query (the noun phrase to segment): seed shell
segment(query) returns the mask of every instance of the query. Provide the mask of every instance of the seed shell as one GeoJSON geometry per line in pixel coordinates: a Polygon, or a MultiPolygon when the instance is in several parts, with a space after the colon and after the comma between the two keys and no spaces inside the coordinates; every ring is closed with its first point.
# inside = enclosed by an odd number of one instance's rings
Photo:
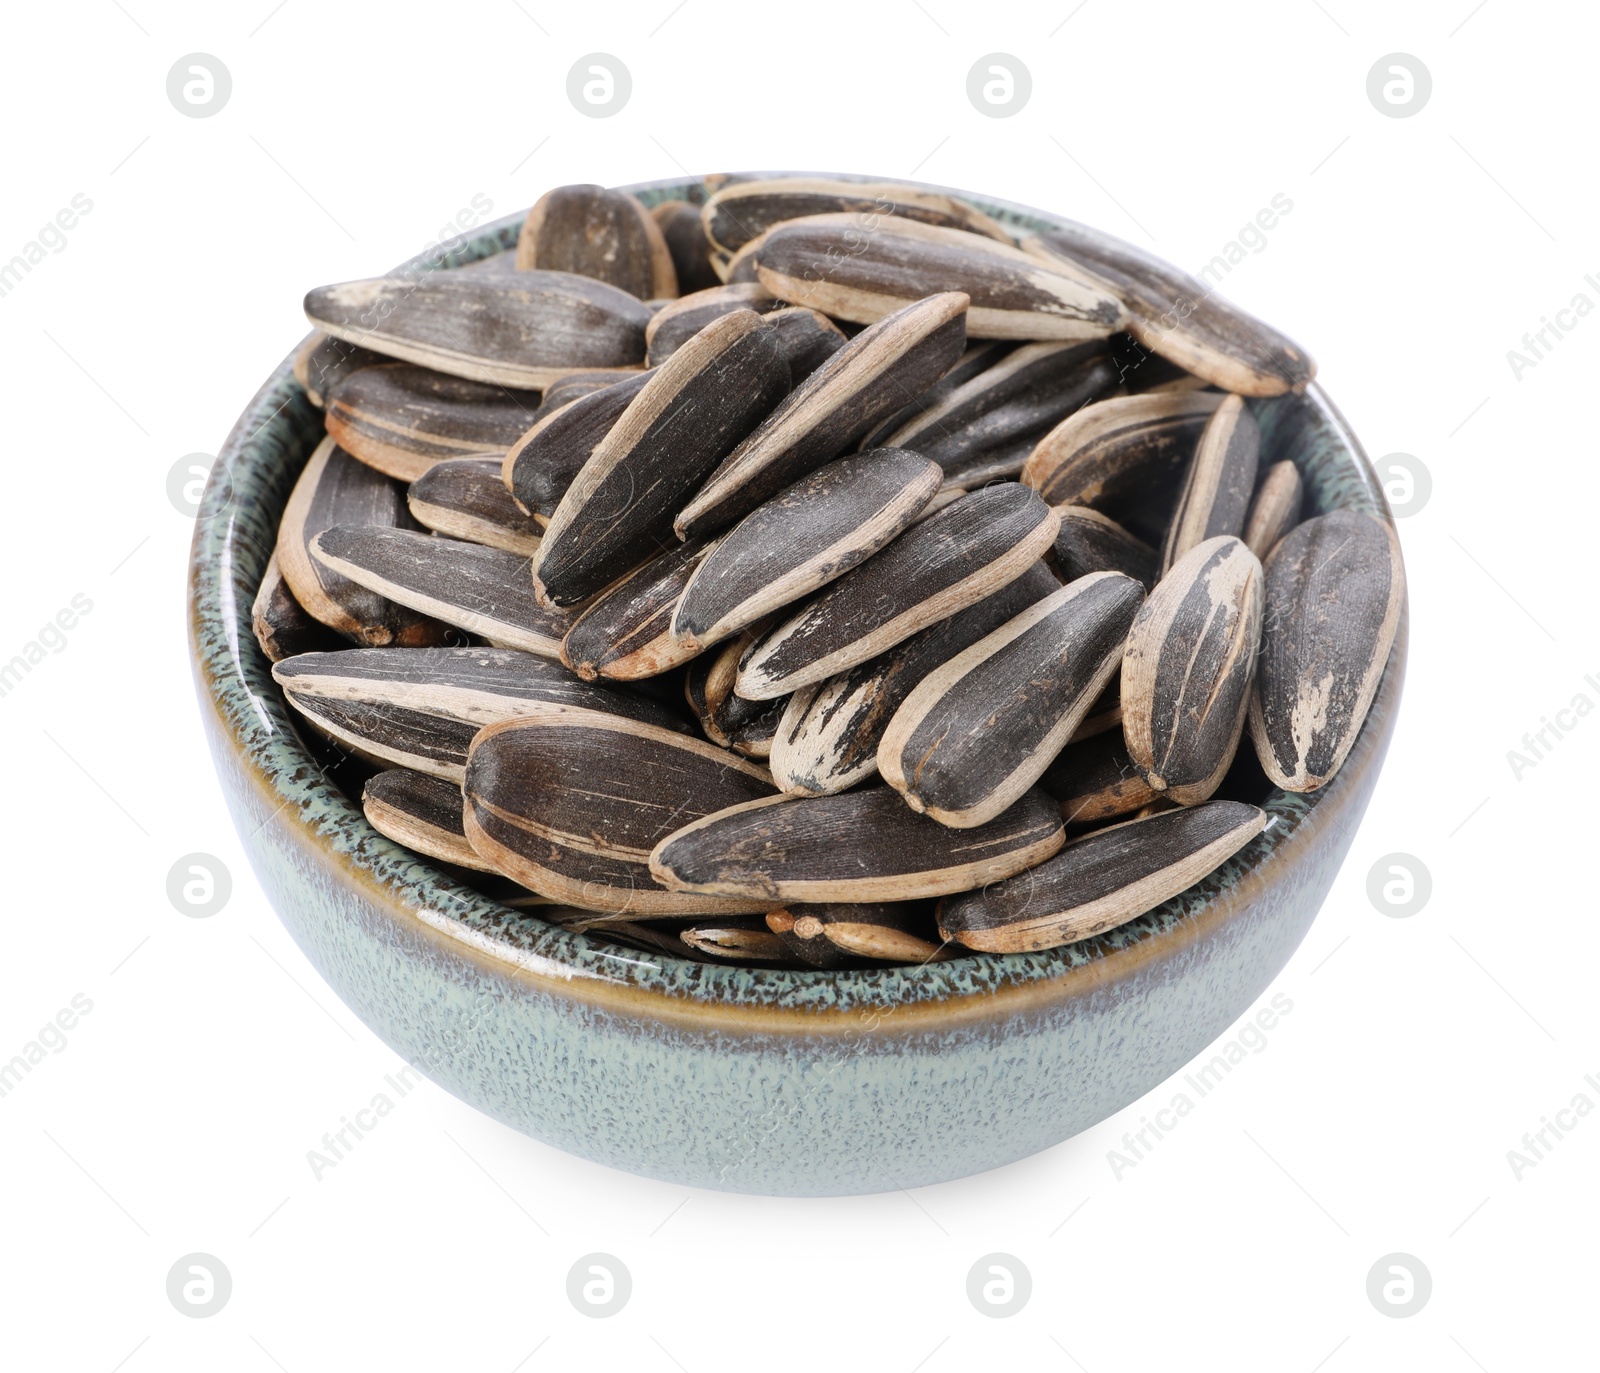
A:
{"type": "Polygon", "coordinates": [[[460,785],[469,747],[478,725],[409,708],[321,697],[308,693],[286,693],[286,700],[300,716],[342,750],[380,768],[400,767],[438,777],[460,785]]]}
{"type": "Polygon", "coordinates": [[[789,390],[788,365],[756,313],[743,310],[716,318],[658,368],[592,454],[558,504],[545,534],[533,568],[536,593],[544,604],[569,607],[591,595],[665,546],[672,539],[674,518],[685,499],[714,467],[789,390]]]}
{"type": "Polygon", "coordinates": [[[953,392],[1002,359],[1018,345],[1000,340],[984,340],[969,344],[955,364],[936,382],[880,423],[860,441],[862,450],[883,446],[890,435],[900,432],[920,416],[939,405],[953,392]]]}
{"type": "Polygon", "coordinates": [[[442,271],[348,282],[314,289],[305,297],[305,311],[312,324],[329,334],[450,375],[517,388],[542,388],[569,370],[633,366],[645,358],[644,329],[652,313],[642,301],[606,283],[571,273],[539,270],[504,275],[442,271]]]}
{"type": "Polygon", "coordinates": [[[432,859],[483,872],[495,871],[467,844],[462,821],[463,802],[459,784],[401,767],[380,772],[366,782],[362,796],[363,812],[370,823],[382,834],[405,847],[432,859]]]}
{"type": "Polygon", "coordinates": [[[859,324],[876,322],[911,302],[942,292],[963,292],[971,298],[966,331],[970,337],[1045,340],[1080,340],[1103,337],[1126,324],[1122,303],[1099,281],[1073,267],[1048,265],[1008,244],[965,231],[890,217],[863,231],[858,215],[829,214],[788,221],[768,231],[756,256],[758,281],[777,297],[859,324]]]}
{"type": "Polygon", "coordinates": [[[795,482],[746,516],[696,569],[673,614],[672,634],[692,647],[705,648],[837,579],[876,553],[909,526],[939,486],[942,474],[936,464],[905,449],[881,449],[839,458],[795,482]]]}
{"type": "Polygon", "coordinates": [[[363,368],[390,362],[389,358],[368,348],[334,338],[318,330],[310,333],[297,351],[292,366],[293,374],[315,407],[324,408],[326,395],[346,377],[363,368]]]}
{"type": "Polygon", "coordinates": [[[1087,825],[1136,812],[1158,799],[1158,794],[1148,783],[1130,757],[1120,733],[1106,732],[1067,746],[1039,779],[1039,787],[1057,800],[1065,824],[1087,825]]]}
{"type": "MultiPolygon", "coordinates": [[[[1052,264],[1072,265],[1103,280],[1120,295],[1128,311],[1128,331],[1145,346],[1206,381],[1241,395],[1267,396],[1303,390],[1315,374],[1314,360],[1284,335],[1216,294],[1212,288],[1154,255],[1113,236],[1077,223],[1046,230],[1022,242],[1023,249],[1052,264]]],[[[1230,266],[1219,258],[1209,265],[1226,273],[1230,266]]]]}
{"type": "Polygon", "coordinates": [[[821,944],[851,958],[919,965],[949,957],[945,947],[926,936],[932,932],[930,907],[924,902],[860,902],[799,905],[766,915],[768,928],[781,927],[793,937],[786,942],[791,949],[821,944]]]}
{"type": "Polygon", "coordinates": [[[699,650],[675,638],[671,632],[672,615],[691,576],[715,544],[674,544],[601,594],[573,622],[562,644],[561,660],[585,681],[600,676],[624,681],[656,676],[695,657],[699,650]]]}
{"type": "Polygon", "coordinates": [[[332,630],[308,614],[295,598],[282,577],[275,551],[269,559],[252,606],[252,630],[268,660],[274,663],[300,653],[338,648],[345,642],[332,630]]]}
{"type": "Polygon", "coordinates": [[[1145,596],[1141,584],[1116,572],[1100,572],[1075,580],[1032,606],[925,677],[897,711],[880,744],[877,763],[884,780],[903,794],[909,805],[948,826],[964,830],[991,821],[1033,785],[1059,753],[1120,665],[1124,640],[1145,596]]]}
{"type": "Polygon", "coordinates": [[[1303,792],[1318,789],[1335,775],[1354,743],[1377,688],[1395,638],[1404,601],[1406,579],[1393,526],[1367,514],[1338,509],[1297,526],[1278,543],[1265,564],[1264,617],[1256,683],[1250,704],[1250,727],[1258,758],[1272,783],[1288,791],[1303,792]]]}
{"type": "Polygon", "coordinates": [[[729,526],[786,486],[848,449],[862,434],[934,382],[960,358],[964,346],[966,297],[957,291],[915,302],[860,333],[820,365],[722,462],[678,516],[674,526],[680,539],[701,538],[729,526]]]}
{"type": "Polygon", "coordinates": [[[794,934],[795,915],[788,909],[768,913],[765,918],[768,928],[780,938],[789,954],[806,967],[825,970],[835,970],[870,966],[867,961],[848,954],[821,934],[820,928],[810,939],[794,934]]]}
{"type": "Polygon", "coordinates": [[[1057,805],[1042,792],[1029,792],[996,820],[958,835],[905,806],[896,792],[879,787],[831,796],[795,799],[780,795],[736,805],[694,821],[659,841],[649,861],[652,874],[671,890],[768,901],[819,903],[916,900],[984,886],[1044,861],[1062,845],[1064,833],[1057,805]]]}
{"type": "Polygon", "coordinates": [[[424,527],[458,539],[516,553],[526,558],[537,552],[542,526],[548,519],[548,508],[528,515],[521,510],[502,480],[500,458],[452,458],[435,464],[411,484],[406,495],[411,516],[424,527]]]}
{"type": "Polygon", "coordinates": [[[310,545],[332,525],[347,524],[394,532],[415,527],[398,484],[340,450],[329,437],[314,451],[289,497],[280,525],[276,547],[279,569],[295,600],[315,619],[360,643],[421,645],[443,643],[449,632],[444,624],[397,603],[314,559],[310,545]]]}
{"type": "Polygon", "coordinates": [[[634,196],[595,185],[581,184],[557,187],[545,193],[528,212],[519,234],[515,266],[520,271],[540,269],[564,272],[601,280],[642,300],[678,296],[679,290],[673,259],[657,222],[634,196]]]}
{"type": "Polygon", "coordinates": [[[941,901],[937,917],[942,936],[987,953],[1039,951],[1078,941],[1120,926],[1183,892],[1222,865],[1264,829],[1267,817],[1258,807],[1230,801],[1212,801],[1199,806],[1163,812],[1094,831],[1068,844],[1054,857],[1017,878],[941,901]]]}
{"type": "Polygon", "coordinates": [[[1298,469],[1292,461],[1283,460],[1268,468],[1257,488],[1243,536],[1245,542],[1258,557],[1265,560],[1275,546],[1299,521],[1303,497],[1303,486],[1298,469]]]}
{"type": "Polygon", "coordinates": [[[650,213],[661,233],[672,258],[681,295],[687,295],[716,285],[720,282],[710,263],[711,246],[705,235],[699,208],[681,200],[662,201],[650,209],[650,213]]]}
{"type": "Polygon", "coordinates": [[[706,236],[715,249],[731,255],[780,222],[823,214],[840,214],[869,233],[886,216],[964,230],[1010,244],[1012,235],[989,216],[956,198],[904,184],[793,177],[746,181],[722,189],[707,202],[701,213],[706,236]]]}
{"type": "Polygon", "coordinates": [[[776,934],[769,930],[762,915],[728,917],[712,921],[698,921],[692,926],[681,931],[679,937],[689,947],[718,960],[743,963],[790,964],[794,962],[784,941],[776,934]]]}
{"type": "MultiPolygon", "coordinates": [[[[745,700],[733,691],[740,661],[747,650],[770,627],[771,619],[751,625],[713,652],[699,656],[689,665],[684,682],[685,697],[708,740],[725,747],[734,747],[734,737],[752,728],[760,730],[760,720],[772,709],[773,702],[745,700]]],[[[786,705],[789,698],[779,698],[786,705]]]]}
{"type": "Polygon", "coordinates": [[[1058,518],[1032,491],[1011,482],[973,492],[913,526],[880,553],[839,579],[767,635],[741,667],[736,690],[749,699],[770,699],[823,680],[862,663],[1022,575],[1052,545],[1058,518]]]}
{"type": "Polygon", "coordinates": [[[656,313],[646,328],[647,365],[657,367],[714,319],[744,308],[762,314],[779,309],[784,305],[758,284],[736,285],[717,285],[673,301],[656,313]]]}
{"type": "Polygon", "coordinates": [[[1259,427],[1240,396],[1228,395],[1208,420],[1198,442],[1163,546],[1162,565],[1163,574],[1190,550],[1209,539],[1224,535],[1241,535],[1256,480],[1260,441],[1259,427]]]}
{"type": "Polygon", "coordinates": [[[1156,551],[1108,517],[1087,506],[1065,505],[1056,507],[1061,523],[1053,549],[1061,572],[1068,581],[1098,571],[1117,571],[1134,578],[1150,589],[1156,582],[1159,558],[1156,551]]]}
{"type": "Polygon", "coordinates": [[[317,563],[387,598],[506,647],[516,648],[552,659],[559,657],[561,641],[572,623],[572,615],[540,606],[533,595],[526,558],[515,553],[451,539],[392,529],[341,527],[324,531],[312,544],[317,563]]]}
{"type": "Polygon", "coordinates": [[[876,773],[878,744],[896,711],[919,682],[949,660],[1058,588],[1054,574],[1041,562],[976,603],[919,632],[882,655],[814,686],[802,688],[789,697],[769,758],[775,782],[785,792],[798,795],[826,795],[846,790],[876,773]]]}
{"type": "Polygon", "coordinates": [[[531,426],[538,402],[537,394],[463,379],[405,363],[387,362],[364,368],[340,382],[327,396],[327,432],[346,452],[398,480],[414,481],[439,460],[488,453],[502,453],[531,426]]]}
{"type": "Polygon", "coordinates": [[[473,847],[502,872],[534,890],[571,905],[644,917],[727,912],[764,913],[773,904],[764,898],[727,900],[664,890],[652,878],[647,861],[654,846],[682,826],[708,814],[771,794],[769,774],[752,763],[695,738],[612,717],[544,716],[488,727],[474,739],[467,770],[465,828],[473,847]]]}
{"type": "Polygon", "coordinates": [[[797,385],[847,344],[847,337],[832,320],[816,311],[802,307],[786,307],[771,311],[765,316],[768,326],[774,331],[775,340],[789,365],[792,384],[797,385]]]}
{"type": "MultiPolygon", "coordinates": [[[[638,371],[584,391],[548,411],[541,405],[541,415],[508,450],[502,463],[502,479],[519,503],[530,510],[542,506],[555,507],[601,441],[655,373],[651,371],[638,371]]],[[[557,390],[546,391],[546,406],[557,390]]]]}

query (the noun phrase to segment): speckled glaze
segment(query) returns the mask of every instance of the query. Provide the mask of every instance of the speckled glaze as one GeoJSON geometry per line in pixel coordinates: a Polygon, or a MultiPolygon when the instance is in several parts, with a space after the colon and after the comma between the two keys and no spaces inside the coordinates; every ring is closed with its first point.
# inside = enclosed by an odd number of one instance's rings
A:
{"type": "MultiPolygon", "coordinates": [[[[1375,784],[1398,710],[1406,649],[1404,620],[1374,705],[1347,763],[1331,784],[1311,797],[1272,793],[1269,829],[1212,877],[1142,918],[1098,938],[1044,953],[967,958],[920,968],[838,973],[750,970],[660,959],[563,931],[474,893],[376,833],[302,746],[250,628],[250,606],[290,487],[321,434],[322,421],[284,362],[251,402],[221,451],[197,521],[189,580],[189,629],[201,711],[226,799],[260,881],[287,928],[330,987],[394,1050],[463,1100],[527,1134],[589,1159],[679,1183],[766,1194],[845,1194],[924,1185],[993,1168],[1063,1141],[1141,1096],[1192,1059],[1262,994],[1304,937],[1347,851],[1375,784]]],[[[1303,471],[1310,510],[1350,507],[1390,519],[1379,484],[1357,442],[1329,400],[1317,390],[1252,404],[1263,429],[1263,460],[1291,457],[1303,471]]],[[[520,216],[493,224],[452,252],[398,270],[453,266],[514,245],[520,216]]],[[[1045,214],[956,192],[1007,224],[1038,229],[1053,222],[1045,214]]],[[[631,188],[645,200],[703,197],[697,182],[672,181],[631,188]]]]}

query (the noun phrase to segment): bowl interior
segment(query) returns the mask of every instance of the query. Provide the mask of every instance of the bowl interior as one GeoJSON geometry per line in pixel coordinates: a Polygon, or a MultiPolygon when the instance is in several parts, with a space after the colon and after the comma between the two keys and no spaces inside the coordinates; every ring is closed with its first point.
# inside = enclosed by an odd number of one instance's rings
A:
{"type": "MultiPolygon", "coordinates": [[[[340,785],[340,766],[302,738],[250,628],[251,607],[292,484],[323,433],[323,415],[306,397],[286,361],[263,386],[219,453],[197,522],[191,565],[191,632],[201,686],[224,718],[239,764],[267,792],[283,822],[300,826],[329,862],[382,891],[387,900],[493,958],[626,985],[644,993],[738,1005],[877,1012],[1059,977],[1133,946],[1164,940],[1245,873],[1270,867],[1274,854],[1340,787],[1339,777],[1317,794],[1297,795],[1270,788],[1257,768],[1259,790],[1248,796],[1269,812],[1268,830],[1210,877],[1153,911],[1101,936],[1040,953],[975,956],[921,966],[832,972],[755,969],[657,957],[553,926],[531,913],[513,911],[376,833],[340,785]]],[[[1305,483],[1308,515],[1344,507],[1391,519],[1378,483],[1354,435],[1316,385],[1305,394],[1250,402],[1262,430],[1262,463],[1293,459],[1305,483]]],[[[396,272],[443,270],[513,247],[522,217],[515,214],[403,264],[396,272]]],[[[1020,229],[1043,229],[1057,222],[1039,211],[954,191],[1000,221],[1020,229]]],[[[674,179],[629,188],[649,205],[667,199],[704,200],[704,187],[694,179],[674,179]]],[[[1250,789],[1248,756],[1228,785],[1250,789]]]]}

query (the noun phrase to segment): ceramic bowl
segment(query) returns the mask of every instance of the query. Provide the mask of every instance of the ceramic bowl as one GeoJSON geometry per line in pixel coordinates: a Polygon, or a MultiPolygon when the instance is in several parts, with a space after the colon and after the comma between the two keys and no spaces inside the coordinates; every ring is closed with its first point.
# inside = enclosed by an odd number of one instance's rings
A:
{"type": "MultiPolygon", "coordinates": [[[[1004,1165],[1067,1139],[1139,1098],[1197,1055],[1261,995],[1305,936],[1346,854],[1377,779],[1399,706],[1406,648],[1404,622],[1365,727],[1341,772],[1319,794],[1269,794],[1270,828],[1216,873],[1181,896],[1109,934],[1045,953],[970,957],[916,968],[839,972],[752,970],[651,957],[505,909],[377,834],[302,742],[250,629],[250,608],[291,485],[322,432],[322,420],[284,363],[258,391],[221,450],[197,520],[189,582],[189,630],[201,711],[226,801],[262,886],[292,936],[334,992],[400,1056],[482,1112],[565,1151],[634,1172],[689,1185],[768,1194],[846,1194],[925,1185],[1004,1165]]],[[[1314,512],[1344,506],[1391,518],[1361,445],[1315,385],[1305,395],[1255,402],[1267,457],[1297,462],[1314,512]]],[[[512,216],[414,269],[458,265],[514,244],[519,219],[512,216]]],[[[967,196],[1004,223],[1037,229],[1053,222],[1038,211],[967,196]]],[[[632,187],[646,201],[701,197],[695,181],[632,187]]]]}

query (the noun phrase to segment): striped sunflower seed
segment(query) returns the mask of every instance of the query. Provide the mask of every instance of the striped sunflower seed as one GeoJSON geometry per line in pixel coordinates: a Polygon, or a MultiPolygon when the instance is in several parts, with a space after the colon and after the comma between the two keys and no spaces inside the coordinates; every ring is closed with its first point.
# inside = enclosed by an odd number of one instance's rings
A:
{"type": "Polygon", "coordinates": [[[639,378],[646,369],[639,367],[582,370],[566,373],[549,384],[541,393],[541,400],[533,418],[533,423],[537,423],[577,399],[622,381],[639,378]]]}
{"type": "Polygon", "coordinates": [[[847,339],[843,331],[826,316],[805,307],[783,307],[769,313],[764,317],[789,365],[792,385],[797,385],[846,345],[847,339]]]}
{"type": "Polygon", "coordinates": [[[673,261],[680,295],[688,295],[719,284],[719,279],[710,264],[711,245],[706,237],[699,208],[681,200],[662,201],[651,208],[650,213],[662,235],[673,261]]]}
{"type": "Polygon", "coordinates": [[[884,780],[903,795],[908,805],[945,825],[963,830],[988,823],[1032,787],[1065,745],[1120,665],[1124,642],[1145,595],[1140,583],[1116,572],[1100,572],[1075,580],[1032,606],[925,677],[897,711],[880,744],[877,763],[884,780]]]}
{"type": "Polygon", "coordinates": [[[425,528],[459,539],[531,557],[537,551],[541,531],[553,507],[537,508],[531,516],[520,509],[502,480],[502,462],[498,457],[450,459],[436,463],[410,485],[406,496],[412,517],[425,528]]]}
{"type": "Polygon", "coordinates": [[[514,648],[552,659],[559,658],[561,642],[572,623],[572,614],[540,607],[533,594],[526,557],[504,550],[409,531],[364,527],[338,527],[324,531],[311,545],[317,564],[395,603],[480,636],[499,646],[514,648]]]}
{"type": "Polygon", "coordinates": [[[969,231],[1010,245],[1012,236],[991,217],[955,198],[918,187],[889,182],[857,182],[823,178],[792,177],[741,182],[726,187],[711,198],[701,212],[705,234],[713,248],[731,256],[778,223],[823,214],[842,214],[858,224],[871,225],[886,216],[969,231]]]}
{"type": "Polygon", "coordinates": [[[1054,265],[1072,265],[1105,281],[1122,299],[1128,310],[1128,331],[1146,347],[1206,381],[1241,395],[1267,396],[1303,390],[1315,374],[1315,362],[1287,337],[1215,294],[1211,288],[1159,258],[1109,234],[1077,224],[1045,231],[1023,241],[1023,249],[1054,265]]]}
{"type": "Polygon", "coordinates": [[[1228,801],[1212,801],[1199,806],[1174,810],[1100,829],[1071,842],[1054,857],[1014,879],[942,900],[937,916],[941,935],[979,951],[1010,953],[1043,950],[1085,939],[1125,924],[1193,886],[1241,850],[1266,826],[1266,814],[1254,806],[1228,801]]]}
{"type": "Polygon", "coordinates": [[[822,681],[868,660],[1021,576],[1052,545],[1058,518],[1031,490],[1010,482],[973,492],[913,526],[881,552],[833,583],[764,638],[741,667],[735,690],[749,699],[770,699],[822,681]]]}
{"type": "Polygon", "coordinates": [[[719,541],[714,551],[697,566],[672,615],[672,634],[692,650],[708,647],[831,582],[871,557],[909,526],[940,485],[941,473],[936,464],[905,449],[882,449],[836,459],[794,483],[751,512],[719,541]]]}
{"type": "Polygon", "coordinates": [[[412,364],[388,362],[362,369],[340,382],[327,396],[327,432],[346,452],[390,476],[405,482],[414,481],[439,460],[493,452],[498,457],[527,430],[539,402],[536,394],[449,376],[412,364]]]}
{"type": "Polygon", "coordinates": [[[761,315],[780,308],[784,305],[758,284],[717,285],[673,301],[654,315],[646,329],[647,365],[656,368],[715,318],[745,308],[761,315]]]}
{"type": "Polygon", "coordinates": [[[848,449],[861,435],[945,373],[961,355],[964,346],[966,296],[948,292],[912,304],[857,335],[795,387],[777,408],[723,460],[676,518],[675,529],[680,539],[702,538],[726,528],[786,486],[848,449]]]}
{"type": "Polygon", "coordinates": [[[332,630],[308,614],[295,598],[282,577],[276,551],[269,559],[252,606],[252,627],[254,635],[269,661],[277,662],[300,653],[336,649],[345,642],[332,630]]]}
{"type": "Polygon", "coordinates": [[[543,194],[530,210],[519,233],[515,266],[520,271],[539,269],[575,274],[601,280],[642,300],[678,296],[679,290],[673,258],[657,222],[634,196],[595,185],[582,184],[557,187],[543,194]]]}
{"type": "Polygon", "coordinates": [[[1156,586],[1129,633],[1121,671],[1122,727],[1130,755],[1154,790],[1190,806],[1213,795],[1231,764],[1242,733],[1262,628],[1263,580],[1260,561],[1237,537],[1225,535],[1206,540],[1181,557],[1156,586]]]}
{"type": "Polygon", "coordinates": [[[400,767],[441,778],[460,786],[470,745],[479,727],[471,723],[410,708],[321,697],[308,692],[286,693],[286,700],[306,723],[342,751],[379,768],[400,767]]]}
{"type": "Polygon", "coordinates": [[[752,625],[711,653],[699,656],[689,665],[684,681],[684,695],[708,740],[725,747],[733,747],[735,736],[751,728],[759,729],[758,721],[772,709],[773,702],[747,701],[733,691],[741,658],[771,625],[770,619],[752,625]]]}
{"type": "Polygon", "coordinates": [[[929,386],[882,422],[859,442],[862,450],[884,446],[890,435],[899,433],[928,411],[942,404],[950,394],[987,369],[995,365],[1017,346],[1009,341],[997,340],[984,340],[969,344],[955,364],[937,382],[929,386]]]}
{"type": "Polygon", "coordinates": [[[314,406],[324,408],[326,395],[348,376],[365,367],[386,363],[391,360],[382,354],[341,339],[334,339],[319,330],[310,333],[297,351],[292,366],[293,374],[314,406]]]}
{"type": "Polygon", "coordinates": [[[1148,589],[1155,584],[1158,570],[1158,553],[1108,517],[1087,506],[1063,505],[1056,508],[1061,524],[1053,549],[1062,575],[1068,581],[1097,571],[1117,571],[1134,578],[1148,589]]]}
{"type": "Polygon", "coordinates": [[[705,815],[773,793],[765,770],[707,742],[619,717],[536,716],[486,728],[474,739],[464,784],[466,833],[474,849],[500,871],[531,889],[573,906],[645,917],[715,913],[763,913],[772,906],[766,899],[725,899],[665,890],[653,880],[647,861],[653,848],[676,829],[705,815]]]}
{"type": "Polygon", "coordinates": [[[690,492],[789,390],[788,366],[758,314],[742,310],[716,318],[658,368],[592,454],[557,504],[533,567],[535,592],[543,604],[568,607],[590,596],[671,541],[675,515],[690,492]]]}
{"type": "Polygon", "coordinates": [[[1056,578],[1041,561],[976,603],[923,630],[878,657],[790,696],[778,729],[769,761],[776,784],[788,794],[825,795],[844,791],[877,772],[877,749],[889,722],[916,684],[949,660],[1058,588],[1056,578]]]}
{"type": "Polygon", "coordinates": [[[1393,527],[1369,515],[1338,509],[1297,526],[1278,543],[1265,564],[1264,623],[1255,689],[1250,702],[1250,727],[1257,755],[1271,782],[1287,791],[1302,792],[1318,789],[1336,774],[1354,743],[1376,690],[1396,635],[1405,597],[1404,568],[1393,527]]]}
{"type": "Polygon", "coordinates": [[[529,510],[544,506],[555,507],[598,445],[655,373],[647,369],[583,390],[553,408],[547,408],[558,388],[547,390],[540,417],[508,450],[502,463],[502,480],[519,503],[529,510]]]}
{"type": "Polygon", "coordinates": [[[1285,460],[1274,464],[1266,470],[1256,490],[1243,536],[1245,542],[1260,559],[1265,560],[1275,546],[1299,521],[1303,497],[1302,483],[1298,469],[1292,461],[1285,460]]]}
{"type": "Polygon", "coordinates": [[[860,902],[799,905],[766,914],[766,926],[781,936],[788,934],[785,945],[811,966],[829,966],[808,956],[817,945],[842,956],[831,960],[834,967],[860,960],[920,964],[946,959],[950,955],[940,942],[927,936],[933,933],[930,907],[924,902],[860,902]]]}
{"type": "Polygon", "coordinates": [[[1243,531],[1256,479],[1260,442],[1259,428],[1240,396],[1228,395],[1208,420],[1197,444],[1163,547],[1162,568],[1163,575],[1190,550],[1209,539],[1224,535],[1239,536],[1243,531]]]}
{"type": "Polygon", "coordinates": [[[1102,283],[1072,267],[1051,268],[1007,243],[961,230],[887,217],[864,229],[858,215],[826,214],[781,223],[767,232],[756,256],[758,281],[774,295],[840,319],[870,324],[919,299],[942,292],[963,292],[971,298],[966,331],[970,337],[1068,341],[1102,337],[1123,326],[1127,319],[1120,301],[1102,283]]]}
{"type": "MultiPolygon", "coordinates": [[[[906,424],[885,441],[887,446],[911,448],[938,463],[948,475],[974,469],[980,459],[1037,437],[1089,403],[1109,395],[1117,384],[1115,367],[1102,342],[1085,343],[1041,343],[1022,346],[978,374],[906,424]]],[[[1033,446],[1027,441],[1015,459],[1017,472],[1033,446]]]]}
{"type": "Polygon", "coordinates": [[[362,796],[363,813],[376,830],[397,843],[427,857],[477,871],[495,871],[467,843],[462,820],[463,802],[459,784],[405,768],[394,768],[376,774],[366,782],[362,796]]]}
{"type": "Polygon", "coordinates": [[[935,821],[911,811],[891,789],[879,787],[831,796],[795,799],[780,795],[739,804],[689,823],[656,843],[649,868],[658,881],[673,891],[747,899],[755,903],[910,901],[981,887],[1039,864],[1060,848],[1064,833],[1057,805],[1040,791],[1028,792],[996,820],[956,836],[935,821]]]}
{"type": "Polygon", "coordinates": [[[1042,776],[1038,785],[1058,802],[1065,825],[1086,825],[1137,812],[1159,797],[1133,762],[1119,732],[1106,732],[1065,747],[1042,776]]]}
{"type": "Polygon", "coordinates": [[[305,311],[312,324],[328,334],[440,372],[515,388],[541,389],[567,371],[639,364],[645,356],[644,331],[652,313],[640,299],[603,282],[566,272],[528,271],[507,276],[440,271],[414,277],[383,277],[316,288],[305,297],[305,311]]]}
{"type": "Polygon", "coordinates": [[[671,634],[672,614],[694,572],[715,544],[675,544],[603,592],[573,621],[561,648],[562,662],[586,681],[601,676],[624,681],[656,676],[695,657],[698,651],[671,634]]]}
{"type": "Polygon", "coordinates": [[[373,645],[425,645],[445,642],[449,632],[445,624],[385,597],[312,557],[311,544],[328,528],[341,523],[397,532],[415,528],[398,484],[337,448],[332,439],[326,439],[316,448],[292,491],[280,523],[276,548],[280,571],[294,598],[313,618],[358,642],[373,645]]]}
{"type": "Polygon", "coordinates": [[[1075,731],[1068,743],[1074,743],[1119,729],[1122,719],[1119,677],[1114,677],[1101,694],[1090,706],[1088,712],[1075,731]]]}

